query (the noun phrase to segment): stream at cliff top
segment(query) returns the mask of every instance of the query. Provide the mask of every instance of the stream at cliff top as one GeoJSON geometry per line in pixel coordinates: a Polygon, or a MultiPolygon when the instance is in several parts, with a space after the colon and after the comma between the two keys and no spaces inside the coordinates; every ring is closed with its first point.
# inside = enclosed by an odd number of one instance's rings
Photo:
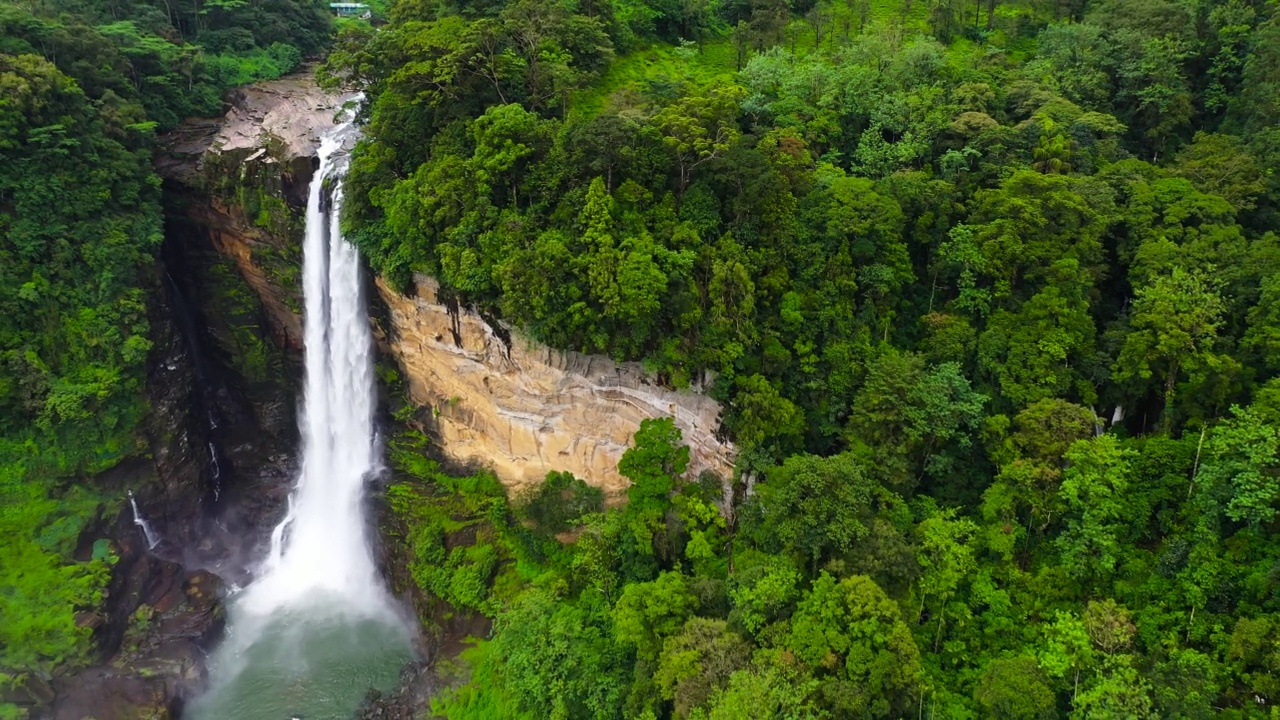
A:
{"type": "Polygon", "coordinates": [[[183,716],[191,720],[347,720],[371,687],[387,690],[395,684],[400,669],[411,657],[411,631],[398,615],[373,562],[363,505],[365,481],[380,469],[373,428],[374,396],[371,335],[367,319],[358,253],[341,236],[336,219],[340,211],[344,142],[356,131],[348,122],[327,133],[320,144],[320,165],[309,191],[304,251],[305,339],[306,374],[302,420],[303,464],[285,516],[272,534],[270,552],[251,585],[229,597],[226,638],[210,657],[210,690],[191,702],[183,716]],[[332,187],[332,201],[326,202],[323,185],[327,177],[332,187]]]}

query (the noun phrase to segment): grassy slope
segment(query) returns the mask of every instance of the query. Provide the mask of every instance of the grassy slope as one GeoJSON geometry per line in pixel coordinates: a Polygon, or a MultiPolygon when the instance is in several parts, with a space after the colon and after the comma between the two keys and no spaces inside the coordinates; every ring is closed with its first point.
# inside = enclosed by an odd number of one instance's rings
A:
{"type": "Polygon", "coordinates": [[[701,52],[687,52],[669,45],[654,44],[618,57],[597,83],[573,96],[572,113],[588,117],[596,115],[607,108],[614,97],[641,90],[651,84],[688,84],[700,85],[720,80],[731,81],[735,70],[735,49],[727,38],[706,41],[701,52]]]}
{"type": "MultiPolygon", "coordinates": [[[[731,39],[727,35],[705,41],[700,49],[695,46],[684,49],[662,43],[655,43],[618,56],[597,83],[573,95],[570,114],[582,117],[591,117],[607,109],[626,104],[628,98],[653,85],[705,85],[722,82],[732,82],[736,73],[736,49],[731,39]]],[[[860,22],[856,10],[841,1],[829,5],[831,17],[820,46],[815,46],[813,29],[803,18],[794,18],[787,29],[783,46],[803,56],[818,51],[833,52],[847,41],[845,32],[858,35],[860,22]]],[[[913,0],[908,11],[903,0],[872,0],[865,33],[900,29],[903,38],[930,34],[928,2],[913,0]]],[[[1003,30],[990,32],[985,46],[959,37],[950,44],[948,54],[953,57],[972,56],[992,47],[1002,48],[1020,60],[1034,52],[1034,38],[1024,38],[1008,43],[1003,30]]],[[[1036,12],[1026,2],[1007,2],[996,7],[997,29],[1018,15],[1036,12]]],[[[978,21],[979,27],[986,27],[985,8],[978,21]]],[[[971,13],[973,8],[966,3],[965,11],[971,13]]],[[[967,20],[972,23],[974,17],[969,13],[967,20]]]]}

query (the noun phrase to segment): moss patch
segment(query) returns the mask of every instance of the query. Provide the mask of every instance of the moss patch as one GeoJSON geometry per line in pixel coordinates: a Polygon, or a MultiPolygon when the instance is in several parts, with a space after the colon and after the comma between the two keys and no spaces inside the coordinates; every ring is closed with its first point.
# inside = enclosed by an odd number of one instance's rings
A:
{"type": "Polygon", "coordinates": [[[225,354],[232,369],[249,384],[249,392],[254,396],[274,394],[281,380],[287,376],[287,361],[282,351],[264,331],[259,300],[231,259],[211,252],[201,267],[203,298],[211,334],[219,347],[225,354]]]}

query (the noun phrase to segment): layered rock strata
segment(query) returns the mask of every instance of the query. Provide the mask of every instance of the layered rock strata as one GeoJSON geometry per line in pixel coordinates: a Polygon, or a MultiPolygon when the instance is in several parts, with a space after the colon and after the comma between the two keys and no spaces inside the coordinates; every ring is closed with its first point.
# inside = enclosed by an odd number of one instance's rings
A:
{"type": "Polygon", "coordinates": [[[629,484],[616,467],[643,419],[673,417],[691,451],[690,474],[712,471],[724,479],[732,476],[734,447],[716,436],[721,407],[706,395],[671,390],[653,384],[638,363],[617,363],[605,357],[555,350],[528,338],[502,323],[497,328],[474,311],[442,304],[435,279],[417,275],[414,292],[403,296],[379,281],[376,288],[387,309],[385,344],[400,364],[413,401],[432,408],[436,438],[443,454],[460,463],[487,466],[515,492],[541,481],[549,471],[569,471],[617,499],[629,484]]]}

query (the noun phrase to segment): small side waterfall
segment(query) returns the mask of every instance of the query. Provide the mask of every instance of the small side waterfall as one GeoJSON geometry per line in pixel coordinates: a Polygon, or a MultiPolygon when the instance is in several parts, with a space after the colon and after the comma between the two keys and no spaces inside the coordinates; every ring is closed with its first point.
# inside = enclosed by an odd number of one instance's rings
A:
{"type": "MultiPolygon", "coordinates": [[[[207,443],[211,464],[213,498],[216,503],[219,499],[221,494],[221,465],[219,461],[219,455],[215,444],[212,440],[207,443]]],[[[216,424],[210,427],[216,429],[216,424]]]]}
{"type": "Polygon", "coordinates": [[[153,549],[159,544],[160,539],[139,511],[137,504],[132,491],[128,491],[128,496],[133,515],[133,521],[135,525],[141,528],[148,545],[148,549],[153,549]]]}
{"type": "Polygon", "coordinates": [[[309,190],[304,251],[305,387],[301,416],[302,466],[284,516],[271,535],[270,550],[255,580],[230,599],[226,639],[213,656],[210,691],[195,701],[185,716],[203,719],[288,717],[347,718],[371,686],[388,688],[411,653],[407,632],[375,567],[363,506],[366,481],[379,470],[374,429],[373,345],[362,284],[362,268],[357,250],[343,239],[337,221],[342,201],[343,146],[356,131],[348,122],[327,133],[321,140],[319,168],[309,190]]]}

